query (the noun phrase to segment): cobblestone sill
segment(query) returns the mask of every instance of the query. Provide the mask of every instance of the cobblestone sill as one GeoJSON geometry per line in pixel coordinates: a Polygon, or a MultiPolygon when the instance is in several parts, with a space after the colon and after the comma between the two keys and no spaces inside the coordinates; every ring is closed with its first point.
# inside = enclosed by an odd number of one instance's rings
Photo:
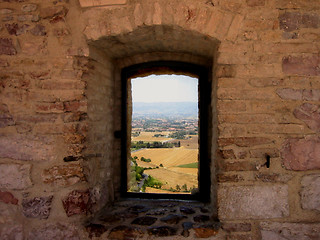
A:
{"type": "Polygon", "coordinates": [[[127,239],[134,239],[147,237],[160,237],[179,236],[197,238],[207,238],[217,235],[220,227],[220,223],[212,218],[212,214],[209,207],[203,203],[187,201],[157,200],[125,200],[117,203],[113,206],[104,209],[98,214],[85,226],[90,238],[97,237],[120,240],[127,239]],[[191,232],[193,233],[191,237],[191,232]]]}

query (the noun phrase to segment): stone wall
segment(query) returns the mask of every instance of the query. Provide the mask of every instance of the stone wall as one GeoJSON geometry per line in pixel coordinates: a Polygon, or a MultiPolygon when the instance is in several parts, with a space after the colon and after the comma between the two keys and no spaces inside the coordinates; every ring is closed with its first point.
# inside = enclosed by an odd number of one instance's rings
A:
{"type": "Polygon", "coordinates": [[[319,0],[174,0],[167,1],[151,0],[55,0],[50,1],[30,0],[0,0],[0,239],[87,239],[95,235],[105,239],[146,238],[159,235],[149,229],[128,226],[110,229],[111,216],[99,225],[88,225],[104,208],[119,203],[120,173],[120,141],[113,133],[121,130],[121,89],[120,72],[123,67],[145,62],[161,60],[174,60],[212,66],[212,147],[211,151],[212,201],[206,208],[212,215],[217,209],[220,228],[192,227],[187,236],[183,221],[162,224],[176,229],[170,239],[202,237],[209,236],[213,239],[239,240],[244,239],[320,239],[320,134],[320,9],[319,0]],[[217,194],[217,205],[213,200],[217,194]],[[200,230],[206,234],[197,235],[200,230]]]}

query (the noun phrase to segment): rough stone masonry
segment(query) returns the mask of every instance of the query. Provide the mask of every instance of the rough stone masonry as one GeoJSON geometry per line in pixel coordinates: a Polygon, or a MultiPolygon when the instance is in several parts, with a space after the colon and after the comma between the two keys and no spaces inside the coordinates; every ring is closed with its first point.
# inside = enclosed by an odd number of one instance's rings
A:
{"type": "Polygon", "coordinates": [[[320,239],[320,0],[61,0],[0,0],[0,239],[188,239],[203,238],[230,240],[320,239]],[[212,117],[211,180],[211,203],[164,201],[160,202],[128,200],[120,202],[120,141],[113,133],[121,130],[121,69],[136,64],[159,60],[187,62],[212,67],[211,113],[212,117]]]}

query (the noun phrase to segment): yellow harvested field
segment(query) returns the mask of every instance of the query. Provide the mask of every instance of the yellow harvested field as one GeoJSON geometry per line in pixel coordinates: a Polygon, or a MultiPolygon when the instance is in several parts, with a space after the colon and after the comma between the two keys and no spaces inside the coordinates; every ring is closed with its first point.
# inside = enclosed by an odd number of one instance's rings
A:
{"type": "Polygon", "coordinates": [[[197,176],[189,174],[182,173],[171,171],[170,169],[162,168],[157,168],[159,169],[145,170],[144,172],[149,175],[159,180],[163,183],[162,189],[170,189],[171,186],[174,190],[175,189],[177,185],[182,186],[186,184],[189,190],[190,187],[197,187],[198,185],[197,176]]]}
{"type": "Polygon", "coordinates": [[[151,159],[151,163],[157,165],[158,167],[161,163],[164,167],[175,167],[180,165],[185,164],[193,163],[198,161],[198,149],[187,149],[183,147],[179,147],[181,148],[167,148],[147,149],[143,149],[139,151],[132,153],[132,157],[136,156],[140,159],[142,157],[143,157],[151,159]]]}
{"type": "Polygon", "coordinates": [[[187,168],[175,167],[172,167],[168,168],[168,169],[175,172],[185,173],[183,174],[188,174],[196,176],[198,175],[198,169],[196,168],[187,168]]]}
{"type": "Polygon", "coordinates": [[[165,141],[172,140],[172,138],[162,137],[152,137],[157,134],[167,135],[171,133],[169,132],[140,132],[140,135],[137,137],[133,137],[132,136],[131,141],[137,141],[152,142],[156,141],[161,142],[165,141]]]}

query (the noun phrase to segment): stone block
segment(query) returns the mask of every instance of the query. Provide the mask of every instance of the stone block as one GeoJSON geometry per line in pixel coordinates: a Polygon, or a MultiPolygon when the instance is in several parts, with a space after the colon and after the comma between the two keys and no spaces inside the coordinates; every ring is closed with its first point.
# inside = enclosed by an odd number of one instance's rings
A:
{"type": "Polygon", "coordinates": [[[64,104],[61,102],[56,102],[52,103],[37,103],[35,107],[36,107],[36,112],[39,113],[60,113],[64,112],[64,104]]]}
{"type": "Polygon", "coordinates": [[[294,56],[288,56],[283,58],[282,65],[282,69],[285,74],[294,74],[312,76],[320,76],[320,67],[319,69],[320,61],[320,55],[316,54],[312,54],[314,55],[294,56]]]}
{"type": "Polygon", "coordinates": [[[29,27],[29,25],[27,24],[20,25],[16,23],[11,23],[13,24],[5,24],[5,26],[7,30],[10,35],[14,35],[18,36],[27,32],[27,30],[29,27]]]}
{"type": "Polygon", "coordinates": [[[22,204],[23,209],[23,213],[26,217],[31,218],[47,219],[48,218],[50,213],[53,196],[49,196],[47,197],[36,197],[32,199],[23,199],[22,204]]]}
{"type": "Polygon", "coordinates": [[[35,4],[24,4],[23,6],[22,4],[21,10],[24,12],[32,12],[36,10],[37,9],[37,5],[35,4]]]}
{"type": "Polygon", "coordinates": [[[11,136],[2,136],[0,139],[0,157],[4,158],[8,158],[20,160],[26,160],[41,161],[54,159],[55,157],[53,142],[52,138],[43,136],[36,137],[36,136],[15,135],[11,136]]]}
{"type": "Polygon", "coordinates": [[[17,53],[17,52],[13,44],[13,43],[12,39],[6,38],[0,38],[0,55],[16,55],[17,53]]]}
{"type": "Polygon", "coordinates": [[[62,200],[63,206],[68,217],[72,216],[73,215],[85,213],[84,214],[90,213],[92,205],[90,197],[90,193],[89,190],[83,191],[74,190],[67,196],[62,200]]]}
{"type": "Polygon", "coordinates": [[[46,183],[51,184],[58,186],[69,186],[77,183],[77,182],[85,180],[85,175],[84,177],[83,168],[79,165],[81,164],[71,164],[67,165],[55,166],[48,169],[45,169],[41,175],[42,176],[42,180],[46,183]]]}
{"type": "Polygon", "coordinates": [[[302,188],[300,192],[301,200],[301,205],[303,209],[312,210],[316,210],[320,211],[320,197],[319,199],[320,193],[320,175],[318,174],[314,174],[312,175],[308,175],[303,177],[301,181],[301,184],[302,188]]]}
{"type": "Polygon", "coordinates": [[[22,224],[16,223],[17,224],[11,223],[13,224],[6,224],[4,225],[0,224],[0,239],[5,240],[22,240],[24,239],[23,226],[22,224]]]}
{"type": "Polygon", "coordinates": [[[299,107],[294,110],[294,116],[300,120],[306,123],[309,128],[317,132],[320,132],[320,106],[308,103],[304,103],[299,107]]]}
{"type": "Polygon", "coordinates": [[[280,30],[281,29],[283,29],[285,31],[290,32],[296,30],[298,30],[300,27],[301,12],[285,12],[279,15],[280,30]]]}
{"type": "Polygon", "coordinates": [[[11,114],[10,113],[6,104],[0,104],[0,128],[6,127],[7,126],[11,126],[15,124],[15,123],[11,114]]]}
{"type": "Polygon", "coordinates": [[[262,240],[281,240],[285,239],[296,240],[305,240],[320,239],[320,223],[290,223],[270,222],[261,222],[260,225],[262,240]]]}
{"type": "Polygon", "coordinates": [[[136,239],[143,236],[143,232],[140,229],[129,226],[118,226],[111,229],[111,230],[108,236],[109,239],[123,240],[128,239],[136,239]]]}
{"type": "Polygon", "coordinates": [[[29,30],[31,31],[29,31],[32,35],[37,36],[44,36],[48,33],[46,33],[46,29],[45,26],[41,25],[42,24],[37,24],[36,26],[29,30]]]}
{"type": "Polygon", "coordinates": [[[30,231],[27,239],[37,240],[50,239],[63,239],[74,240],[78,240],[80,239],[78,231],[75,226],[69,223],[58,223],[54,224],[52,223],[48,223],[46,224],[42,224],[38,227],[33,229],[30,231]]]}
{"type": "Polygon", "coordinates": [[[223,147],[226,146],[235,145],[241,147],[249,147],[267,144],[272,143],[272,140],[268,138],[260,137],[241,137],[237,138],[222,138],[218,139],[218,144],[223,147]]]}
{"type": "Polygon", "coordinates": [[[282,161],[285,168],[289,170],[295,170],[300,171],[316,169],[320,169],[320,137],[312,136],[308,136],[304,138],[296,138],[288,139],[283,143],[281,151],[282,161]]]}
{"type": "Polygon", "coordinates": [[[276,93],[277,93],[280,98],[288,100],[302,100],[302,91],[303,90],[299,89],[283,88],[281,89],[277,89],[276,93]]]}
{"type": "Polygon", "coordinates": [[[19,190],[28,188],[32,186],[32,183],[30,177],[30,171],[31,165],[27,164],[23,164],[4,163],[0,164],[0,188],[13,189],[15,189],[19,190]]]}
{"type": "Polygon", "coordinates": [[[12,193],[8,192],[2,192],[0,189],[0,201],[1,201],[8,204],[8,203],[16,205],[18,204],[18,199],[16,199],[12,193]]]}
{"type": "Polygon", "coordinates": [[[283,185],[278,184],[271,186],[221,186],[218,192],[218,212],[220,219],[257,219],[278,218],[285,217],[289,215],[288,193],[288,185],[283,185]]]}

